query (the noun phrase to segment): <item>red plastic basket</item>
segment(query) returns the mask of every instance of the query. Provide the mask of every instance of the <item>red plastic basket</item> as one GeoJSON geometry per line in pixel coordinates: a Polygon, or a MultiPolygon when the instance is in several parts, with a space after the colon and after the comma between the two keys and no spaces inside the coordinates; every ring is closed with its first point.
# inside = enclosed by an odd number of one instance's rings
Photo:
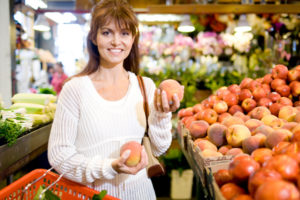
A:
{"type": "MultiPolygon", "coordinates": [[[[92,189],[78,183],[74,182],[62,177],[58,182],[50,188],[53,193],[57,195],[63,200],[85,200],[92,199],[93,194],[100,193],[97,191],[92,189]]],[[[23,188],[24,189],[28,183],[30,183],[43,175],[47,170],[43,169],[36,169],[27,174],[6,187],[0,191],[0,200],[21,200],[23,188]]],[[[28,189],[24,194],[23,197],[24,200],[32,200],[36,194],[38,188],[42,185],[47,186],[54,182],[59,176],[59,175],[50,171],[46,176],[42,178],[30,187],[28,189]]],[[[104,200],[120,200],[117,198],[113,197],[109,195],[104,196],[104,200]]]]}

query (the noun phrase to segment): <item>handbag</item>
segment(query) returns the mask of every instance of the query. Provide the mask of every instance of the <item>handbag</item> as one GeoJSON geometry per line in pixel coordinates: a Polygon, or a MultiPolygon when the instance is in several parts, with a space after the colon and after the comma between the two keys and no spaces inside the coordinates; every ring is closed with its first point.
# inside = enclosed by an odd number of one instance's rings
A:
{"type": "Polygon", "coordinates": [[[144,109],[146,118],[146,129],[145,134],[143,138],[142,143],[144,145],[148,158],[148,164],[146,168],[147,169],[147,173],[149,178],[156,176],[164,175],[165,174],[165,170],[161,163],[160,163],[156,157],[152,154],[151,143],[148,133],[149,125],[148,126],[149,107],[147,98],[144,84],[143,79],[142,77],[138,75],[137,77],[143,98],[144,99],[143,104],[144,109]]]}

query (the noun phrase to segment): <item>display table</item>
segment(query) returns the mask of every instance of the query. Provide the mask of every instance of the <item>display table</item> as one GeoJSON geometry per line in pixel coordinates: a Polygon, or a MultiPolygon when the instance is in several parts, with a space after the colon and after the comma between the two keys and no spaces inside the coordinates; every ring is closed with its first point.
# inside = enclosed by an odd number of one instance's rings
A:
{"type": "Polygon", "coordinates": [[[35,130],[17,139],[16,143],[9,147],[7,144],[0,146],[0,180],[8,177],[20,169],[47,150],[48,140],[52,124],[50,123],[35,130]]]}

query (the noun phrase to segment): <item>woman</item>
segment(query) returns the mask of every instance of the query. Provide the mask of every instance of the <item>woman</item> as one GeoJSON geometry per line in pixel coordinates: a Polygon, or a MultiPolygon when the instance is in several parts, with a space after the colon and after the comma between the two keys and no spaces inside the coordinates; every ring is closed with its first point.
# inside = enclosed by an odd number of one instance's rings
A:
{"type": "Polygon", "coordinates": [[[58,96],[60,92],[61,92],[63,84],[64,84],[64,82],[68,77],[64,72],[63,68],[63,64],[60,62],[59,62],[55,64],[54,69],[54,73],[51,81],[51,85],[52,85],[54,90],[55,90],[58,96]]]}
{"type": "MultiPolygon", "coordinates": [[[[120,157],[120,146],[129,141],[136,141],[140,143],[145,132],[146,122],[143,106],[143,98],[139,86],[137,78],[139,64],[138,45],[138,22],[130,6],[123,0],[105,0],[100,2],[93,8],[92,15],[91,28],[88,37],[89,62],[84,70],[65,84],[60,95],[49,141],[48,154],[49,162],[60,173],[65,173],[67,178],[84,184],[99,191],[105,189],[111,195],[124,200],[152,200],[157,199],[151,182],[146,173],[147,155],[143,149],[140,163],[134,167],[125,166],[125,162],[131,151],[126,151],[120,157]]],[[[149,122],[149,136],[152,143],[153,153],[157,156],[162,154],[169,148],[171,141],[171,112],[179,108],[179,101],[177,95],[173,95],[174,104],[169,107],[165,91],[161,92],[155,88],[155,84],[151,79],[143,77],[150,109],[149,122]]]]}

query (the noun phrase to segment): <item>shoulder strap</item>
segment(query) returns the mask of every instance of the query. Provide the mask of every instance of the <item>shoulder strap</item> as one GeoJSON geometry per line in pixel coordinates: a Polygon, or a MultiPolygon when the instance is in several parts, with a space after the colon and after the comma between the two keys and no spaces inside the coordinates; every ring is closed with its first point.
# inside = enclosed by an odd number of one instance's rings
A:
{"type": "Polygon", "coordinates": [[[148,123],[149,111],[149,107],[147,97],[145,88],[144,84],[143,79],[140,75],[137,75],[138,80],[141,91],[144,101],[143,100],[143,105],[146,117],[146,130],[145,135],[148,135],[148,126],[149,128],[148,123]]]}

